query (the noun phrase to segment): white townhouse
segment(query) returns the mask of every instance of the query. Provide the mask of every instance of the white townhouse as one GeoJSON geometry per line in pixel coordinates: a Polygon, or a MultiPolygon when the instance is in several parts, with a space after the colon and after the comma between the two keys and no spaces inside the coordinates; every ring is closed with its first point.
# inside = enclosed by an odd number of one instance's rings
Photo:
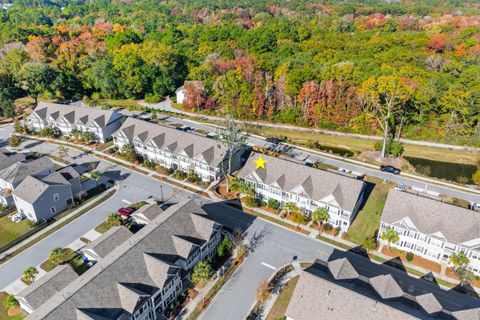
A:
{"type": "Polygon", "coordinates": [[[104,142],[109,140],[111,136],[121,125],[122,115],[116,111],[106,110],[95,108],[40,102],[31,115],[27,119],[28,126],[32,129],[38,131],[48,126],[59,130],[62,135],[69,135],[73,129],[83,132],[91,132],[97,141],[104,142]]]}
{"type": "Polygon", "coordinates": [[[466,268],[480,275],[480,213],[467,209],[422,196],[402,191],[390,190],[381,218],[381,224],[377,240],[387,245],[387,242],[381,239],[383,233],[390,227],[399,234],[399,241],[390,245],[399,249],[411,252],[416,255],[443,264],[449,264],[449,257],[455,252],[465,252],[470,262],[466,268]]]}
{"type": "Polygon", "coordinates": [[[126,320],[165,319],[170,305],[189,287],[192,269],[198,261],[214,256],[221,238],[222,226],[209,219],[201,204],[193,200],[180,202],[166,209],[150,223],[116,247],[111,246],[112,251],[102,258],[90,269],[64,288],[53,294],[50,299],[34,310],[29,319],[57,320],[118,319],[126,320]]]}
{"type": "MultiPolygon", "coordinates": [[[[194,171],[203,181],[215,181],[222,177],[222,166],[227,164],[225,148],[222,147],[219,142],[197,134],[186,132],[162,125],[132,118],[128,118],[117,132],[113,134],[114,143],[119,149],[128,144],[132,144],[136,152],[145,159],[149,160],[171,169],[186,172],[194,171]]],[[[235,171],[240,166],[242,150],[238,150],[233,157],[232,162],[232,171],[235,171]]]]}
{"type": "Polygon", "coordinates": [[[324,208],[328,211],[330,218],[328,223],[335,227],[339,227],[343,232],[348,229],[363,202],[365,193],[365,182],[331,172],[317,169],[298,163],[257,153],[252,153],[243,168],[239,172],[237,176],[255,187],[255,196],[264,200],[275,199],[282,205],[292,201],[308,215],[318,208],[324,208]],[[265,168],[256,168],[255,162],[260,156],[266,161],[265,168]]]}

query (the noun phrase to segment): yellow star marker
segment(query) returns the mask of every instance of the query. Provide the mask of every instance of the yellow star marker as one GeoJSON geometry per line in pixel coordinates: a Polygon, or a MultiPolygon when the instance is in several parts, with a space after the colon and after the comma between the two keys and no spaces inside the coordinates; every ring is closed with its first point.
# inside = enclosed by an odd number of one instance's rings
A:
{"type": "Polygon", "coordinates": [[[259,169],[257,168],[261,168],[265,169],[265,163],[268,162],[261,157],[263,156],[258,156],[260,157],[256,160],[254,160],[252,161],[256,164],[256,168],[255,170],[259,169]]]}

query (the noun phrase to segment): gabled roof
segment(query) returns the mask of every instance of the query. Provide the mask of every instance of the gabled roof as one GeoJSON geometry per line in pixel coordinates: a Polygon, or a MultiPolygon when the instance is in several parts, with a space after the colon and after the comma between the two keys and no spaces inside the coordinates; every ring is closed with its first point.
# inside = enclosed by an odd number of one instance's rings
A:
{"type": "Polygon", "coordinates": [[[191,241],[190,241],[184,237],[176,235],[173,235],[172,238],[177,254],[184,259],[187,260],[195,245],[196,246],[198,245],[197,244],[191,241]]]}
{"type": "Polygon", "coordinates": [[[25,161],[25,155],[21,153],[11,153],[6,150],[0,149],[0,172],[4,169],[15,163],[25,161]]]}
{"type": "Polygon", "coordinates": [[[393,277],[389,274],[384,275],[380,275],[369,279],[371,285],[380,296],[384,299],[395,298],[400,297],[404,295],[404,293],[393,277]]]}
{"type": "Polygon", "coordinates": [[[108,255],[112,251],[118,246],[119,246],[124,242],[129,239],[132,234],[129,229],[124,226],[114,226],[107,231],[98,238],[85,246],[82,250],[88,250],[96,255],[97,259],[101,259],[108,255]]]}
{"type": "Polygon", "coordinates": [[[473,308],[469,309],[457,311],[452,312],[452,314],[456,319],[461,320],[479,320],[480,318],[480,308],[473,308]]]}
{"type": "Polygon", "coordinates": [[[145,299],[150,295],[142,291],[130,284],[126,283],[117,283],[117,289],[121,304],[122,308],[126,311],[132,314],[137,307],[143,303],[145,299]]]}
{"type": "Polygon", "coordinates": [[[85,125],[89,125],[93,122],[97,123],[101,128],[115,121],[119,120],[122,116],[121,114],[115,111],[108,110],[104,110],[97,108],[84,107],[78,106],[58,104],[52,103],[40,102],[33,112],[33,113],[41,119],[46,120],[50,117],[56,121],[63,118],[72,124],[77,124],[77,122],[83,123],[85,125]]]}
{"type": "Polygon", "coordinates": [[[204,159],[206,163],[211,166],[218,166],[223,161],[225,153],[225,148],[216,141],[197,134],[178,130],[164,125],[153,123],[129,117],[122,125],[120,129],[112,135],[117,136],[121,135],[131,142],[136,138],[146,144],[151,142],[161,150],[167,150],[176,155],[183,154],[192,159],[204,159]]]}
{"type": "Polygon", "coordinates": [[[143,206],[134,212],[132,215],[136,216],[137,215],[142,215],[150,221],[151,221],[161,214],[164,210],[155,203],[150,203],[152,204],[147,204],[143,206]]]}
{"type": "Polygon", "coordinates": [[[281,187],[283,191],[291,192],[294,190],[304,190],[307,196],[314,201],[319,201],[328,197],[333,196],[342,209],[353,212],[358,201],[364,185],[363,181],[344,176],[343,175],[317,169],[292,161],[261,154],[262,158],[267,161],[265,165],[265,169],[261,168],[256,169],[254,161],[259,158],[260,154],[254,152],[250,156],[245,165],[240,171],[238,175],[241,178],[246,178],[250,176],[257,176],[265,185],[272,185],[276,183],[281,187]]]}
{"type": "Polygon", "coordinates": [[[435,297],[432,293],[425,293],[427,294],[420,295],[415,297],[415,299],[420,306],[428,313],[431,314],[436,313],[442,311],[442,306],[435,297]]]}
{"type": "Polygon", "coordinates": [[[355,269],[349,261],[345,258],[335,260],[331,261],[328,262],[328,268],[332,275],[336,280],[342,280],[353,279],[358,278],[359,275],[355,269]]]}
{"type": "Polygon", "coordinates": [[[69,284],[78,277],[78,276],[68,263],[64,265],[59,265],[42,277],[35,281],[25,289],[16,295],[16,297],[20,297],[24,299],[31,308],[31,309],[35,309],[44,303],[59,291],[66,287],[69,284]]]}
{"type": "Polygon", "coordinates": [[[117,317],[130,314],[126,309],[131,310],[137,297],[141,297],[145,294],[152,295],[162,288],[166,274],[177,275],[181,270],[174,265],[179,259],[183,259],[178,252],[173,240],[174,234],[193,241],[203,238],[197,231],[192,220],[191,213],[200,214],[205,214],[200,204],[194,200],[185,200],[168,208],[150,223],[133,235],[81,276],[30,315],[29,319],[77,320],[78,310],[84,311],[107,318],[119,319],[117,317]],[[123,284],[123,291],[121,298],[118,293],[117,283],[123,284]]]}
{"type": "Polygon", "coordinates": [[[467,241],[480,238],[480,214],[474,211],[428,198],[401,191],[390,190],[383,211],[381,219],[384,222],[393,224],[401,220],[407,216],[415,226],[416,230],[427,235],[431,235],[440,232],[445,237],[448,242],[456,244],[461,244],[467,241]],[[452,221],[461,221],[461,223],[452,223],[452,221]]]}
{"type": "Polygon", "coordinates": [[[22,181],[29,175],[37,175],[42,172],[52,168],[54,168],[54,163],[46,156],[28,161],[24,161],[16,162],[7,167],[0,171],[0,179],[11,183],[14,187],[22,181]]]}

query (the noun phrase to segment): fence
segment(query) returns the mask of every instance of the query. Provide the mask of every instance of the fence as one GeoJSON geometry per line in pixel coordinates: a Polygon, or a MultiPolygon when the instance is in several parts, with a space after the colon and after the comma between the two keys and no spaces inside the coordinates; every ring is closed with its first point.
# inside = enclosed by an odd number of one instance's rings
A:
{"type": "Polygon", "coordinates": [[[49,222],[44,222],[30,230],[24,234],[6,244],[1,247],[0,248],[0,253],[2,253],[6,251],[21,242],[44,228],[49,225],[49,222]]]}
{"type": "Polygon", "coordinates": [[[5,217],[5,216],[10,214],[16,211],[16,208],[13,206],[11,206],[4,210],[5,211],[0,212],[0,218],[5,217]]]}

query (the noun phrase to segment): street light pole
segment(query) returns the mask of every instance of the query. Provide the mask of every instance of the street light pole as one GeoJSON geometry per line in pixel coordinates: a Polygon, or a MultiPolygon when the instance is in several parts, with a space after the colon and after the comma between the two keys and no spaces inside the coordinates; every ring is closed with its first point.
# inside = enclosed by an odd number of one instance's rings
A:
{"type": "Polygon", "coordinates": [[[163,191],[163,187],[164,186],[160,185],[161,199],[162,204],[164,201],[163,191]]]}

